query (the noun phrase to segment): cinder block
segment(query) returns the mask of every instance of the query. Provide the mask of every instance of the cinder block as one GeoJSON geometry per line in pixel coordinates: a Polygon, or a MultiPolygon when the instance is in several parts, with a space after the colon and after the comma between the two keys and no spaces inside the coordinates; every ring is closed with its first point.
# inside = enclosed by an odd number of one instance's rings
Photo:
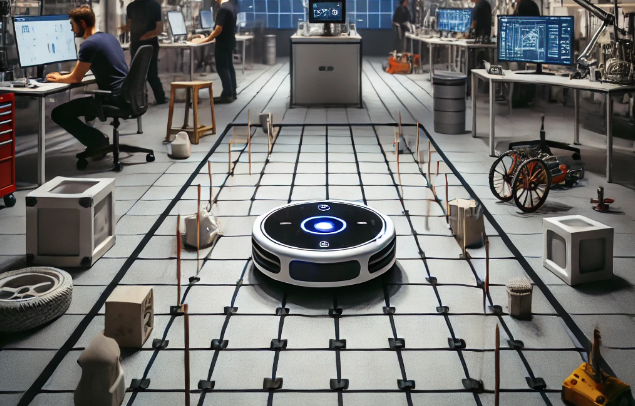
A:
{"type": "Polygon", "coordinates": [[[109,249],[115,244],[115,178],[94,179],[57,177],[32,192],[26,197],[27,260],[34,264],[61,267],[90,267],[109,249]]]}
{"type": "Polygon", "coordinates": [[[613,275],[613,257],[614,229],[591,219],[578,215],[547,218],[543,219],[543,230],[544,242],[543,265],[568,284],[573,285],[589,282],[611,279],[613,275]]]}
{"type": "Polygon", "coordinates": [[[105,329],[104,334],[108,337],[112,338],[118,343],[120,347],[128,347],[141,348],[151,333],[154,325],[153,292],[152,288],[145,286],[117,286],[106,301],[105,322],[105,329]]]}

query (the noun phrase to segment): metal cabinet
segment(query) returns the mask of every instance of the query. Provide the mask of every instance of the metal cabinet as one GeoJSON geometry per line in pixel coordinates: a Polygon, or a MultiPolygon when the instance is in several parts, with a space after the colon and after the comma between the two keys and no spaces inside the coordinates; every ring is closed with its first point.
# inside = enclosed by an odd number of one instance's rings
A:
{"type": "Polygon", "coordinates": [[[325,37],[303,37],[294,35],[291,39],[291,106],[308,106],[349,105],[362,106],[361,83],[361,37],[357,36],[325,37]]]}

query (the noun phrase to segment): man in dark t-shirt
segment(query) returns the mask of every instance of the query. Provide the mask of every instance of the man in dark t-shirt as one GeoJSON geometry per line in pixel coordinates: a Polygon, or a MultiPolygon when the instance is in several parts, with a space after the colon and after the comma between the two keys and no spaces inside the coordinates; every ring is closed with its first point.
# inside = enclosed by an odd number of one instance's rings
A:
{"type": "MultiPolygon", "coordinates": [[[[124,81],[128,73],[128,69],[122,49],[117,38],[110,34],[100,32],[96,32],[94,12],[87,5],[83,5],[69,12],[72,29],[76,36],[84,39],[78,53],[78,61],[71,74],[63,75],[58,72],[48,74],[46,78],[48,82],[67,83],[80,83],[87,72],[91,69],[100,90],[112,91],[112,96],[108,97],[108,102],[116,105],[119,101],[118,96],[124,81]]],[[[56,107],[52,112],[51,116],[52,120],[72,135],[90,150],[104,146],[109,143],[108,137],[93,127],[87,125],[78,118],[84,116],[89,120],[95,119],[96,113],[92,97],[75,99],[56,107]]]]}
{"type": "Polygon", "coordinates": [[[131,42],[130,46],[131,60],[142,45],[149,45],[153,46],[153,54],[147,75],[147,79],[153,91],[157,104],[162,104],[166,102],[165,95],[161,82],[158,76],[158,62],[159,46],[158,37],[163,30],[162,14],[161,5],[154,0],[136,0],[127,5],[127,20],[126,25],[121,28],[125,32],[130,32],[130,36],[131,42]]]}
{"type": "Polygon", "coordinates": [[[236,84],[236,76],[233,64],[233,52],[235,48],[236,40],[235,34],[236,20],[236,14],[233,4],[228,0],[215,0],[221,4],[215,19],[216,25],[213,32],[206,38],[191,40],[195,43],[202,43],[209,42],[216,39],[215,48],[215,59],[217,72],[222,82],[223,90],[219,98],[214,98],[214,103],[230,103],[237,99],[236,84]]]}
{"type": "Polygon", "coordinates": [[[411,22],[411,14],[408,6],[410,2],[407,0],[399,0],[400,6],[396,8],[393,17],[393,30],[396,30],[395,35],[395,48],[397,52],[403,52],[405,47],[405,33],[409,30],[409,26],[411,22]]]}
{"type": "Polygon", "coordinates": [[[516,4],[514,15],[521,16],[541,16],[540,10],[537,4],[532,0],[519,0],[516,4]]]}
{"type": "Polygon", "coordinates": [[[487,0],[471,0],[476,3],[476,4],[472,12],[472,22],[471,29],[473,37],[488,37],[491,35],[492,15],[492,11],[491,6],[487,0]]]}

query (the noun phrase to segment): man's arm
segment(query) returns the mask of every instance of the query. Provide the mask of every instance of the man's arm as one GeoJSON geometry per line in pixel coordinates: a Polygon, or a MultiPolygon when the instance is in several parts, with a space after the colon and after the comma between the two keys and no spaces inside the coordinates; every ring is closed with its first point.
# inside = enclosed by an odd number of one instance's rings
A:
{"type": "Polygon", "coordinates": [[[163,23],[162,21],[158,21],[154,30],[149,31],[140,37],[140,40],[148,40],[158,36],[163,32],[163,23]]]}
{"type": "Polygon", "coordinates": [[[208,37],[204,38],[196,38],[191,40],[192,43],[205,43],[210,42],[220,35],[222,31],[223,27],[219,25],[216,25],[215,29],[213,31],[208,37]]]}
{"type": "Polygon", "coordinates": [[[130,32],[131,20],[129,19],[127,19],[125,25],[119,27],[119,28],[121,31],[121,33],[125,33],[130,32]]]}
{"type": "Polygon", "coordinates": [[[49,73],[46,78],[48,82],[63,83],[77,83],[81,82],[85,75],[91,67],[91,63],[78,61],[75,67],[71,73],[67,75],[62,75],[58,72],[49,73]]]}

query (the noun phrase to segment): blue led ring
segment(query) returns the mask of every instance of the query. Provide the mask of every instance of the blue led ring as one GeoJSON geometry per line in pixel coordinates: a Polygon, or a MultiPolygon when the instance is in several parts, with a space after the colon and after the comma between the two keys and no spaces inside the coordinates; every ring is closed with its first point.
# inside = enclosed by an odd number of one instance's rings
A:
{"type": "Polygon", "coordinates": [[[311,234],[322,235],[327,235],[336,234],[344,230],[347,226],[346,222],[340,218],[329,216],[315,216],[305,219],[301,224],[301,228],[306,232],[311,234]],[[307,222],[311,222],[310,226],[312,226],[310,230],[307,226],[307,222]],[[339,224],[339,227],[336,225],[339,224]]]}

